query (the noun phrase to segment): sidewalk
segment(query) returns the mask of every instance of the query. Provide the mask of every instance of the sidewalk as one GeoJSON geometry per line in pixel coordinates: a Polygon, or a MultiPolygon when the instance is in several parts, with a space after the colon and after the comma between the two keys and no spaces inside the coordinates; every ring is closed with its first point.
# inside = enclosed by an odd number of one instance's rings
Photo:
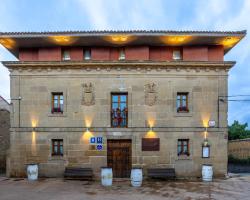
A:
{"type": "Polygon", "coordinates": [[[216,180],[211,183],[183,181],[173,181],[169,182],[165,181],[154,181],[152,182],[144,181],[142,187],[136,188],[131,187],[129,181],[124,181],[114,182],[113,187],[103,187],[99,182],[77,181],[66,181],[62,179],[39,179],[39,181],[32,182],[28,182],[27,179],[15,179],[13,178],[9,179],[5,177],[0,177],[0,200],[12,200],[16,199],[21,200],[27,200],[31,199],[42,200],[48,199],[59,200],[102,199],[102,200],[119,199],[133,200],[138,199],[146,200],[147,199],[152,199],[156,200],[165,199],[225,199],[249,199],[250,193],[250,176],[244,177],[237,177],[224,180],[216,180]]]}

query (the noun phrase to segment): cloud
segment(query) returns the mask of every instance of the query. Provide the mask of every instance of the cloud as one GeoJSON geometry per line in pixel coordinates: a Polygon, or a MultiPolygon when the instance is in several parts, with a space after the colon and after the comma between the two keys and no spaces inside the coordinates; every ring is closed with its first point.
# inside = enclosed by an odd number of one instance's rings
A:
{"type": "MultiPolygon", "coordinates": [[[[104,0],[90,0],[92,1],[84,0],[77,0],[77,2],[82,9],[85,16],[87,17],[92,28],[97,29],[102,29],[100,30],[107,29],[137,29],[154,28],[159,26],[159,22],[164,21],[164,17],[166,13],[166,8],[164,11],[164,5],[165,5],[163,0],[156,0],[152,1],[146,0],[128,1],[122,0],[116,1],[108,0],[102,1],[104,0]]],[[[167,24],[167,19],[165,16],[165,21],[167,24]]]]}
{"type": "Polygon", "coordinates": [[[104,29],[108,27],[109,27],[108,18],[108,11],[109,10],[105,9],[107,1],[97,0],[78,0],[79,5],[81,6],[86,13],[85,14],[89,19],[90,25],[92,28],[97,29],[104,29]]]}

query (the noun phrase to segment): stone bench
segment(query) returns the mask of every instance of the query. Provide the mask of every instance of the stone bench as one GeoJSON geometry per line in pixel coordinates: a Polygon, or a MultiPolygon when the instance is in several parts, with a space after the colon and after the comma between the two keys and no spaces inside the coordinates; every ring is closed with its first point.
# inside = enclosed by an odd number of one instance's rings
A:
{"type": "Polygon", "coordinates": [[[93,170],[90,168],[82,168],[70,167],[66,167],[64,174],[64,178],[70,180],[93,180],[93,175],[94,177],[93,170]]]}
{"type": "Polygon", "coordinates": [[[172,180],[176,178],[175,171],[175,169],[173,168],[150,168],[148,169],[147,170],[147,175],[149,178],[166,179],[172,179],[172,180]]]}

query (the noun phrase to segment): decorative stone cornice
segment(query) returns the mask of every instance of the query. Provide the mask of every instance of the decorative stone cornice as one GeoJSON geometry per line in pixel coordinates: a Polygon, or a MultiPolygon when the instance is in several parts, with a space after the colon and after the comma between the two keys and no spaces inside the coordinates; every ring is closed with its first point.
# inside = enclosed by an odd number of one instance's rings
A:
{"type": "Polygon", "coordinates": [[[103,61],[79,62],[68,61],[67,62],[55,61],[41,61],[37,62],[25,61],[4,61],[3,64],[8,68],[10,72],[16,71],[17,70],[19,74],[25,71],[30,72],[35,71],[39,73],[44,71],[51,72],[61,72],[66,70],[64,69],[71,70],[75,69],[78,70],[82,70],[88,72],[94,71],[98,72],[125,71],[133,73],[134,72],[149,72],[154,71],[158,73],[164,71],[169,72],[174,71],[178,73],[182,71],[189,72],[193,70],[198,73],[202,71],[207,72],[211,71],[219,72],[221,71],[228,72],[231,67],[236,63],[232,61],[211,62],[207,61],[171,61],[167,62],[139,61],[103,61]]]}
{"type": "MultiPolygon", "coordinates": [[[[11,127],[9,132],[59,132],[57,133],[66,132],[74,132],[81,133],[85,132],[87,127],[34,127],[11,127]]],[[[91,127],[90,130],[92,132],[102,132],[107,133],[111,132],[132,133],[134,134],[139,133],[144,133],[148,132],[149,128],[147,127],[131,127],[124,129],[125,128],[120,128],[100,127],[91,127]]],[[[184,133],[191,132],[195,132],[202,133],[206,130],[205,129],[204,127],[154,127],[154,131],[157,132],[186,132],[184,133]]],[[[216,127],[212,128],[208,128],[209,133],[213,132],[217,132],[221,133],[223,132],[227,132],[228,127],[223,127],[217,128],[219,127],[216,127]]]]}

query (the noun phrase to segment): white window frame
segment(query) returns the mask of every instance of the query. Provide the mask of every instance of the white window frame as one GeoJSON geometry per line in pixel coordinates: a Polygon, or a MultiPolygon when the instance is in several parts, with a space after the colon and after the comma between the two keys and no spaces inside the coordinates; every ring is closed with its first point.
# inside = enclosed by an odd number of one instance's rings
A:
{"type": "Polygon", "coordinates": [[[181,60],[182,58],[181,51],[179,50],[173,50],[173,60],[181,60]]]}
{"type": "Polygon", "coordinates": [[[126,58],[125,54],[125,50],[126,49],[123,48],[119,49],[119,60],[125,60],[126,58]]]}
{"type": "Polygon", "coordinates": [[[70,53],[70,51],[68,50],[63,50],[62,55],[62,60],[65,61],[71,60],[70,53]]]}
{"type": "Polygon", "coordinates": [[[89,49],[85,49],[84,52],[84,60],[91,60],[91,50],[89,49]],[[89,54],[86,53],[89,52],[89,54]]]}

